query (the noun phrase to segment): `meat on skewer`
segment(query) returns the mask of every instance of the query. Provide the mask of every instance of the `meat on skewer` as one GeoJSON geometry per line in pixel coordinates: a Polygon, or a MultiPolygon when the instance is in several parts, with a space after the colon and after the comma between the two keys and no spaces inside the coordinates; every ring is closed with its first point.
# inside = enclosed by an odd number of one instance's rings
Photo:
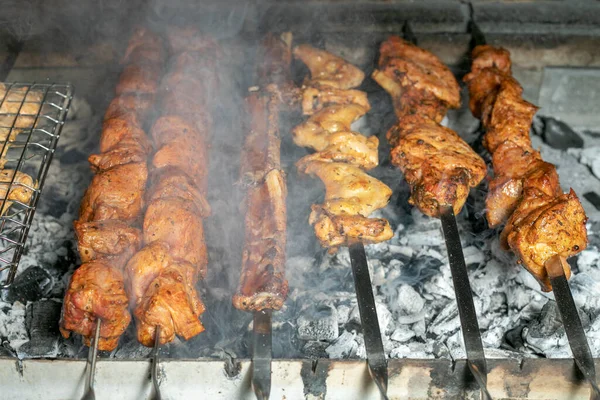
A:
{"type": "Polygon", "coordinates": [[[280,146],[279,115],[286,102],[293,84],[289,75],[291,56],[291,36],[285,33],[280,37],[269,33],[261,43],[259,57],[261,61],[258,76],[260,87],[252,88],[245,100],[247,122],[245,143],[242,152],[240,166],[240,176],[247,189],[244,203],[245,221],[245,231],[240,282],[232,303],[237,308],[245,311],[280,310],[287,296],[288,286],[285,276],[287,211],[286,206],[287,190],[285,176],[280,164],[280,146]]]}
{"type": "MultiPolygon", "coordinates": [[[[480,118],[486,131],[483,142],[492,155],[492,164],[494,172],[486,201],[486,216],[491,227],[506,223],[501,235],[501,245],[506,250],[512,250],[524,266],[538,281],[545,292],[552,289],[545,265],[553,256],[567,258],[584,250],[587,246],[586,215],[575,192],[563,193],[555,166],[542,160],[540,153],[532,147],[529,135],[532,120],[537,108],[522,98],[522,88],[512,76],[510,54],[504,49],[486,45],[476,47],[473,51],[472,70],[464,79],[469,88],[471,109],[474,116],[480,118]]],[[[566,277],[570,277],[570,270],[567,263],[562,262],[566,277]]]]}
{"type": "Polygon", "coordinates": [[[354,242],[375,243],[391,239],[393,233],[387,219],[368,218],[372,212],[386,206],[392,193],[389,187],[364,172],[378,165],[378,140],[376,136],[366,137],[351,130],[351,124],[368,112],[370,106],[364,92],[352,89],[361,84],[364,78],[364,72],[339,57],[307,45],[302,45],[294,48],[294,55],[309,67],[311,77],[305,81],[301,90],[303,113],[311,117],[293,130],[294,141],[297,145],[312,148],[317,152],[304,157],[296,163],[299,171],[320,177],[326,188],[325,203],[313,206],[309,221],[314,226],[316,235],[322,245],[334,251],[340,246],[348,246],[354,242]]]}
{"type": "Polygon", "coordinates": [[[195,287],[196,282],[205,276],[208,262],[202,218],[210,215],[210,207],[206,200],[208,162],[207,157],[209,136],[211,129],[209,104],[214,95],[214,78],[216,74],[213,63],[215,44],[207,38],[199,35],[196,30],[176,29],[168,33],[172,55],[172,61],[159,87],[162,114],[152,126],[151,135],[155,149],[151,164],[150,187],[146,195],[147,205],[143,223],[143,240],[145,246],[133,256],[125,268],[125,281],[136,322],[138,340],[145,346],[154,346],[156,329],[160,326],[158,343],[163,344],[174,340],[176,334],[187,340],[205,330],[199,318],[205,308],[195,287]]]}
{"type": "Polygon", "coordinates": [[[400,168],[411,188],[410,203],[417,206],[425,215],[439,218],[440,206],[451,206],[456,214],[462,209],[471,188],[477,186],[486,175],[486,167],[484,162],[458,134],[440,124],[448,108],[454,108],[460,106],[460,95],[458,83],[449,69],[445,66],[432,54],[411,44],[396,36],[392,36],[381,45],[380,51],[379,68],[373,74],[373,78],[391,95],[396,113],[400,120],[386,134],[392,148],[391,153],[391,162],[400,168]]]}
{"type": "Polygon", "coordinates": [[[119,338],[131,321],[122,270],[129,259],[140,247],[142,234],[134,225],[139,221],[144,204],[143,198],[148,175],[147,158],[152,150],[151,143],[141,126],[153,102],[158,76],[162,68],[164,54],[160,38],[142,27],[133,34],[123,59],[124,69],[116,89],[117,95],[111,103],[106,113],[100,140],[100,154],[90,156],[89,160],[95,175],[82,200],[79,219],[75,224],[79,250],[83,263],[75,272],[66,291],[60,325],[62,335],[67,338],[72,331],[83,335],[85,343],[89,345],[98,319],[102,320],[98,349],[103,350],[112,350],[117,346],[119,338]]]}

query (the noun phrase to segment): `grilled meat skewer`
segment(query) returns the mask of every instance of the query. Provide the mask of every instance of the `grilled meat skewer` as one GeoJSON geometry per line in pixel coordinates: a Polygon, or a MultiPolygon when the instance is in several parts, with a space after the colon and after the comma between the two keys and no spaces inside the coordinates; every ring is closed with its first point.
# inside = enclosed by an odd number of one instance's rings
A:
{"type": "Polygon", "coordinates": [[[134,227],[139,222],[144,203],[143,199],[148,175],[147,158],[152,149],[150,142],[141,126],[153,101],[158,78],[164,61],[164,53],[160,39],[147,29],[139,28],[134,32],[123,59],[124,68],[116,89],[117,95],[107,110],[100,140],[100,154],[90,156],[89,160],[95,175],[82,200],[79,218],[75,223],[80,255],[83,263],[74,273],[65,294],[60,329],[63,336],[68,337],[72,331],[83,335],[85,344],[89,345],[98,321],[102,321],[97,348],[101,350],[112,350],[117,346],[119,338],[131,321],[122,270],[130,257],[138,250],[141,243],[141,232],[134,227]]]}
{"type": "MultiPolygon", "coordinates": [[[[471,72],[463,78],[469,87],[471,109],[474,116],[480,118],[486,131],[483,142],[492,155],[494,173],[486,201],[486,216],[491,227],[506,223],[501,235],[501,244],[504,249],[513,251],[527,270],[537,279],[544,291],[553,290],[544,264],[555,256],[567,258],[580,252],[587,247],[586,215],[576,194],[571,189],[568,194],[562,192],[555,166],[542,160],[540,153],[532,147],[529,133],[536,107],[522,98],[522,88],[512,76],[510,54],[505,49],[484,45],[475,47],[472,55],[473,59],[471,72]]],[[[570,270],[567,263],[562,263],[566,277],[570,277],[570,270]]]]}

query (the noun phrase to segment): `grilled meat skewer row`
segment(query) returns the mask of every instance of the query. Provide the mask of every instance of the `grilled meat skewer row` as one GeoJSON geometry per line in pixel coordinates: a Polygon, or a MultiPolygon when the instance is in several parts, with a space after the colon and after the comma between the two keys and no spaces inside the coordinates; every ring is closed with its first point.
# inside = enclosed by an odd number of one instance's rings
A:
{"type": "MultiPolygon", "coordinates": [[[[484,145],[491,154],[494,173],[486,200],[486,214],[489,225],[493,227],[506,223],[501,235],[501,244],[504,249],[513,251],[524,266],[538,281],[544,291],[553,290],[544,264],[554,256],[571,257],[587,247],[586,215],[578,198],[572,189],[567,193],[563,193],[555,166],[542,160],[540,153],[532,147],[529,132],[537,107],[522,98],[522,88],[512,76],[510,55],[507,50],[486,45],[476,47],[472,54],[472,70],[464,79],[468,86],[470,95],[470,108],[475,117],[480,118],[486,131],[483,141],[484,145]]],[[[566,261],[563,266],[566,277],[570,277],[570,270],[566,261]]]]}
{"type": "Polygon", "coordinates": [[[205,308],[194,285],[207,274],[207,252],[204,237],[203,218],[210,214],[210,207],[206,200],[208,161],[208,144],[211,128],[209,105],[214,96],[212,83],[216,74],[213,62],[217,46],[211,39],[201,36],[197,31],[188,29],[173,29],[168,32],[172,55],[168,73],[164,76],[160,89],[162,115],[156,121],[151,130],[152,141],[156,150],[150,164],[151,178],[146,198],[147,206],[143,222],[143,248],[134,255],[125,267],[125,281],[131,307],[135,316],[138,340],[144,345],[150,347],[156,345],[155,334],[159,326],[158,344],[170,343],[177,335],[187,340],[205,330],[199,318],[205,308]]]}
{"type": "Polygon", "coordinates": [[[82,200],[79,218],[74,224],[82,264],[73,274],[65,295],[60,326],[61,334],[67,338],[72,331],[83,335],[86,345],[90,344],[99,317],[102,321],[98,349],[103,350],[112,350],[117,346],[119,338],[131,321],[124,284],[122,271],[129,258],[140,248],[142,237],[141,231],[135,227],[139,223],[148,173],[147,159],[152,149],[151,144],[142,127],[157,90],[156,83],[164,62],[164,53],[161,40],[148,30],[141,28],[135,31],[129,42],[123,61],[125,66],[116,89],[117,95],[110,104],[105,115],[100,142],[100,153],[89,157],[92,170],[96,173],[82,200]]]}
{"type": "Polygon", "coordinates": [[[298,146],[313,148],[317,152],[301,158],[297,164],[298,169],[305,173],[318,176],[326,187],[325,203],[313,206],[309,221],[314,226],[316,235],[322,245],[334,252],[340,246],[348,246],[354,242],[375,243],[388,240],[394,235],[387,220],[380,218],[368,218],[371,213],[386,206],[392,193],[389,187],[364,172],[378,165],[378,139],[374,136],[368,138],[351,130],[351,124],[371,109],[364,92],[352,89],[361,84],[365,73],[341,58],[307,45],[300,45],[294,49],[294,56],[307,65],[312,77],[305,81],[301,90],[303,114],[312,116],[293,130],[294,141],[298,146]]]}
{"type": "Polygon", "coordinates": [[[245,233],[242,257],[242,267],[239,286],[233,298],[233,304],[237,309],[254,312],[266,310],[280,310],[287,296],[288,286],[285,276],[287,211],[286,206],[287,189],[285,175],[280,164],[280,146],[279,115],[286,102],[281,93],[286,93],[293,85],[290,75],[291,51],[291,34],[284,34],[279,37],[268,33],[260,44],[259,55],[258,86],[250,89],[245,101],[247,128],[247,134],[241,156],[240,171],[241,180],[247,190],[244,203],[245,219],[245,233]]]}
{"type": "Polygon", "coordinates": [[[486,175],[486,164],[457,133],[439,124],[449,108],[457,108],[460,104],[460,93],[458,84],[451,71],[429,52],[411,44],[396,36],[392,36],[380,45],[379,70],[374,70],[373,79],[389,93],[392,98],[398,121],[387,133],[387,138],[391,146],[391,160],[403,173],[411,188],[410,203],[418,207],[421,212],[432,217],[439,217],[439,211],[441,206],[451,206],[457,215],[462,208],[471,188],[477,186],[486,175]]]}

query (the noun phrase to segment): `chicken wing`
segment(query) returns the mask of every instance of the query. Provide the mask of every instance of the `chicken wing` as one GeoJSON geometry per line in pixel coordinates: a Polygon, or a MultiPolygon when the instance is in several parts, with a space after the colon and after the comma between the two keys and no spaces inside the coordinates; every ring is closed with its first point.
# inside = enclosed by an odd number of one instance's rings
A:
{"type": "Polygon", "coordinates": [[[311,74],[311,84],[314,83],[324,86],[329,86],[340,89],[350,89],[359,86],[364,79],[364,73],[358,68],[343,59],[325,51],[317,49],[309,45],[299,45],[293,49],[294,56],[299,59],[308,66],[311,74]]]}
{"type": "Polygon", "coordinates": [[[23,172],[7,169],[0,169],[0,202],[3,206],[0,214],[4,216],[15,201],[28,206],[34,192],[37,187],[37,183],[34,183],[32,177],[23,172]]]}

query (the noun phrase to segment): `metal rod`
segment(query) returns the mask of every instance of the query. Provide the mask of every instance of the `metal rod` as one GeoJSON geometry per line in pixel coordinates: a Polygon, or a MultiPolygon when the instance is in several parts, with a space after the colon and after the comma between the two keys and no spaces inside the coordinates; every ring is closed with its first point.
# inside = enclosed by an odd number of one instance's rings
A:
{"type": "Polygon", "coordinates": [[[272,310],[268,309],[254,312],[253,329],[253,346],[252,369],[252,384],[257,400],[266,400],[270,398],[271,384],[271,371],[272,349],[272,329],[271,318],[272,310]]]}
{"type": "Polygon", "coordinates": [[[600,399],[600,390],[597,384],[594,360],[589,347],[573,297],[564,272],[566,261],[564,257],[557,255],[550,259],[544,264],[550,278],[553,290],[558,307],[576,365],[590,384],[592,392],[591,399],[600,399]]]}
{"type": "Polygon", "coordinates": [[[483,399],[492,399],[487,389],[487,367],[476,313],[466,265],[464,257],[457,224],[453,209],[449,206],[441,206],[440,213],[442,227],[447,249],[455,294],[458,306],[459,315],[467,358],[467,363],[472,374],[479,385],[483,399]]]}
{"type": "Polygon", "coordinates": [[[377,314],[375,301],[369,272],[367,259],[364,246],[360,241],[349,246],[350,255],[359,311],[366,349],[368,366],[371,376],[381,393],[382,398],[387,400],[388,375],[387,364],[377,314]]]}
{"type": "Polygon", "coordinates": [[[158,374],[159,376],[158,364],[159,366],[160,333],[161,326],[157,325],[155,329],[155,341],[153,350],[152,355],[151,378],[153,385],[154,392],[151,398],[155,400],[161,400],[161,396],[160,392],[158,374]]]}
{"type": "Polygon", "coordinates": [[[101,323],[101,319],[98,318],[97,320],[94,337],[88,352],[87,367],[86,365],[87,373],[85,383],[85,392],[81,400],[95,400],[94,382],[99,339],[100,337],[101,323]]]}

